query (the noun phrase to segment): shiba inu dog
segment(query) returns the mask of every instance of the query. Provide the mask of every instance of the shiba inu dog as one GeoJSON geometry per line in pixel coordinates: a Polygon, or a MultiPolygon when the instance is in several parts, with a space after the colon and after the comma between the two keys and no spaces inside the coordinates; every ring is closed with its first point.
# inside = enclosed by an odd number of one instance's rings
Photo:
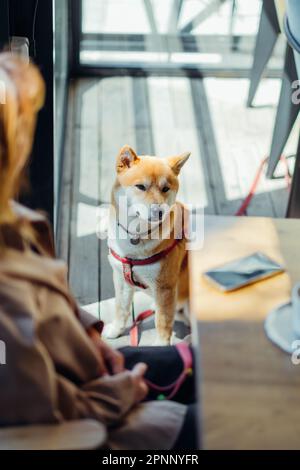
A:
{"type": "Polygon", "coordinates": [[[182,168],[189,158],[191,153],[165,158],[146,156],[138,156],[130,146],[123,146],[117,158],[117,177],[112,192],[112,203],[110,213],[108,241],[110,251],[109,258],[112,267],[116,299],[115,319],[105,327],[104,334],[107,338],[116,338],[123,333],[130,313],[135,289],[144,289],[155,301],[155,320],[157,335],[156,345],[170,345],[173,328],[174,318],[177,304],[185,301],[188,296],[188,267],[186,247],[187,240],[185,230],[186,211],[183,205],[176,201],[179,185],[178,177],[182,168]]]}

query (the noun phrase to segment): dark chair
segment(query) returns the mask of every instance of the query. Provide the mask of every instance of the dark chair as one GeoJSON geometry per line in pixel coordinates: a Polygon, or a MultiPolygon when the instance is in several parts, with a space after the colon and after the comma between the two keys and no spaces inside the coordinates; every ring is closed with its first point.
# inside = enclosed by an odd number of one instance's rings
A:
{"type": "MultiPolygon", "coordinates": [[[[300,79],[300,4],[299,0],[286,0],[287,12],[284,23],[285,34],[292,49],[293,49],[296,67],[296,79],[300,79]]],[[[295,165],[292,185],[288,207],[287,216],[289,217],[300,218],[300,137],[297,148],[295,165]]],[[[292,103],[292,92],[296,90],[291,88],[289,99],[292,103]]],[[[300,106],[296,102],[294,106],[300,106]]],[[[299,87],[299,81],[298,83],[298,89],[299,87]]]]}
{"type": "Polygon", "coordinates": [[[272,55],[276,43],[281,31],[276,5],[274,0],[264,0],[263,3],[261,13],[259,28],[256,40],[253,65],[251,70],[249,91],[247,101],[247,106],[251,107],[260,82],[266,67],[272,55]]]}

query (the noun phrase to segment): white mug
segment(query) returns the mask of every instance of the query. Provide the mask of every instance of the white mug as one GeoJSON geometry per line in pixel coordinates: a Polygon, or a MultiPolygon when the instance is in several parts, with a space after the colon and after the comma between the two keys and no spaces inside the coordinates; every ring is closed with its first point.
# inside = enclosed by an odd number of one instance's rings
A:
{"type": "Polygon", "coordinates": [[[294,332],[299,339],[300,337],[300,282],[299,281],[294,287],[292,291],[292,320],[293,328],[294,332]]]}

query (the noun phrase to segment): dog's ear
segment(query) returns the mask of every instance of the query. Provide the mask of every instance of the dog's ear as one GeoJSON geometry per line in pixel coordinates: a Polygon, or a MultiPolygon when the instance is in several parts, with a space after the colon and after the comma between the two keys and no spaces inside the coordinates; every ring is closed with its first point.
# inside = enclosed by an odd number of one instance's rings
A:
{"type": "Polygon", "coordinates": [[[176,175],[179,175],[180,172],[185,163],[187,162],[191,154],[192,153],[188,152],[181,155],[173,157],[169,157],[168,160],[170,166],[173,171],[176,175]]]}
{"type": "Polygon", "coordinates": [[[125,145],[120,151],[120,152],[117,158],[117,172],[120,173],[129,168],[140,161],[139,157],[137,155],[133,149],[128,145],[125,145]]]}

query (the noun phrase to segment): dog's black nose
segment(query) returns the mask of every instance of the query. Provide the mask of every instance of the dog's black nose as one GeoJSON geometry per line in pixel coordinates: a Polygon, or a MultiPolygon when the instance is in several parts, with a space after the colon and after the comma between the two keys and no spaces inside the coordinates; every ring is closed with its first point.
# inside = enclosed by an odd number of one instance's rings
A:
{"type": "Polygon", "coordinates": [[[151,217],[153,220],[157,220],[161,221],[163,219],[164,213],[163,208],[162,210],[158,204],[157,206],[153,206],[151,209],[151,217]]]}

